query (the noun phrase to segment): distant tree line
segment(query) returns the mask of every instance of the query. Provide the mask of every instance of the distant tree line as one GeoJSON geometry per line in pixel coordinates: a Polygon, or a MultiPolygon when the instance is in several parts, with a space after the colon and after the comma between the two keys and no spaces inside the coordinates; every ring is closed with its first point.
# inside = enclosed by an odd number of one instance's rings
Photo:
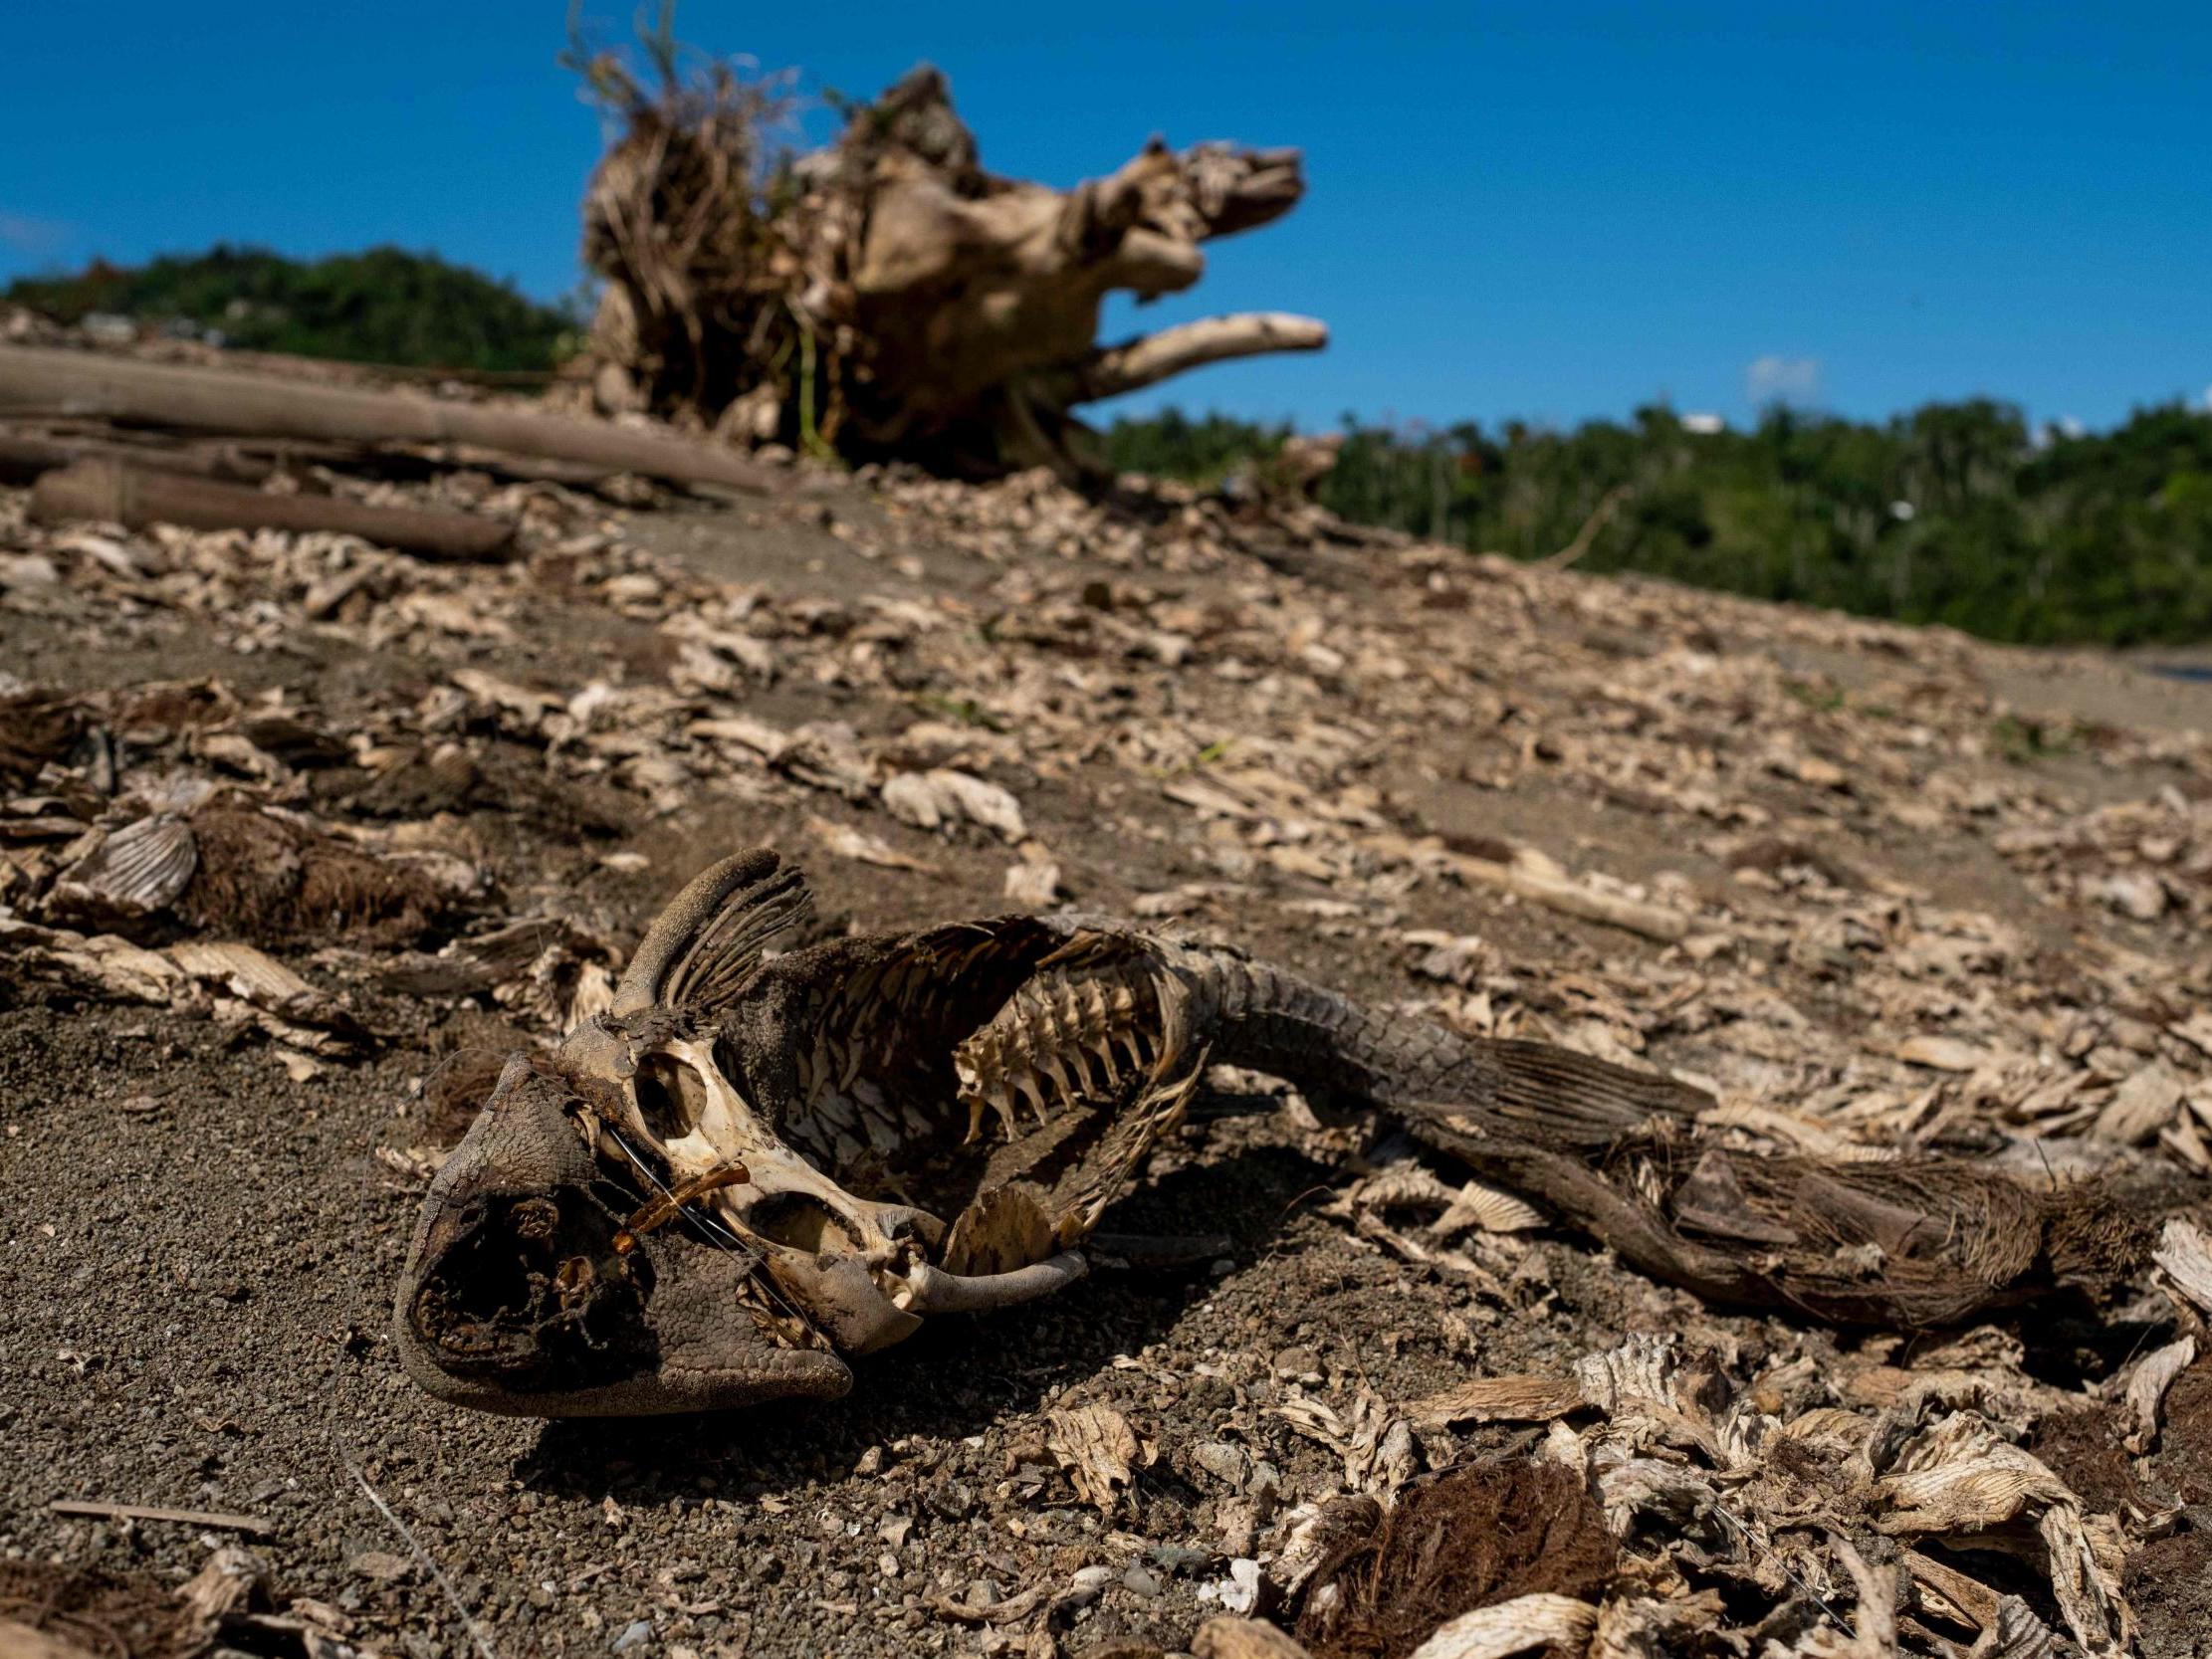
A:
{"type": "MultiPolygon", "coordinates": [[[[2109,434],[2032,432],[2018,409],[1989,399],[1928,406],[1878,425],[1774,407],[1750,431],[1695,429],[1664,407],[1560,433],[1513,422],[1433,429],[1344,422],[1344,445],[1319,499],[1343,517],[1527,560],[1575,548],[1581,568],[1648,572],[1698,585],[2030,642],[2171,643],[2212,641],[2212,417],[2176,404],[2143,410],[2109,434]]],[[[103,311],[251,348],[367,362],[472,370],[550,370],[577,338],[576,317],[466,268],[388,247],[302,263],[260,249],[221,247],[126,268],[98,261],[76,275],[15,280],[0,297],[72,324],[103,311]]],[[[1289,426],[1168,412],[1114,423],[1106,438],[1116,468],[1213,484],[1265,463],[1291,433],[1289,426]]]]}
{"type": "Polygon", "coordinates": [[[73,325],[93,313],[111,313],[215,339],[233,347],[383,364],[491,371],[543,371],[553,367],[578,329],[566,311],[533,302],[510,286],[435,257],[388,247],[302,263],[265,250],[219,246],[201,255],[159,257],[140,267],[120,267],[97,260],[75,275],[19,279],[0,297],[73,325]]]}
{"type": "MultiPolygon", "coordinates": [[[[1583,543],[1579,568],[1652,573],[1702,586],[1918,623],[1946,623],[1990,638],[2024,642],[2173,643],[2212,640],[2212,417],[2176,404],[2142,410],[2109,434],[2033,433],[2018,409],[1988,399],[1928,406],[1878,425],[1775,407],[1751,431],[1693,429],[1666,408],[1644,408],[1627,424],[1598,420],[1561,433],[1509,422],[1491,431],[1470,423],[1439,430],[1369,425],[1347,416],[1342,454],[1318,497],[1345,518],[1529,560],[1583,543]]],[[[1290,428],[1173,411],[1111,427],[1107,453],[1118,468],[1213,484],[1278,450],[1290,428]]]]}

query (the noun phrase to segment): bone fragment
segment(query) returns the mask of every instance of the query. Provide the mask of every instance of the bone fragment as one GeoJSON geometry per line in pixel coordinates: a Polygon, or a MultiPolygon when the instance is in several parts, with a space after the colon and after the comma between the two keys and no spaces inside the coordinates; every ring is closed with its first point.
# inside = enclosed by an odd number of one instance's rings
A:
{"type": "Polygon", "coordinates": [[[1053,1593],[1049,1586],[1033,1586],[1027,1590],[990,1603],[971,1603],[940,1595],[931,1597],[930,1607],[942,1618],[965,1624],[1012,1624],[1027,1616],[1050,1599],[1053,1593]]]}
{"type": "Polygon", "coordinates": [[[1033,1265],[1003,1273],[972,1276],[949,1273],[926,1264],[917,1269],[911,1281],[915,1288],[907,1311],[919,1314],[988,1312],[1051,1295],[1084,1275],[1088,1265],[1080,1252],[1066,1252],[1033,1265]]]}

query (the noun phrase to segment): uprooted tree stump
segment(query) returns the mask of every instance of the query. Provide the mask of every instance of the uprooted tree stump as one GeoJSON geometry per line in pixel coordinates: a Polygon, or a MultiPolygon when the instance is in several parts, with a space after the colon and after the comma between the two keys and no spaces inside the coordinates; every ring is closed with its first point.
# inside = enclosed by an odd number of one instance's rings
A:
{"type": "Polygon", "coordinates": [[[853,460],[901,458],[960,476],[987,477],[1041,465],[1078,484],[1103,473],[1074,409],[1220,360],[1324,345],[1321,322],[1276,312],[1226,315],[1177,325],[1115,345],[1096,342],[1101,302],[1117,289],[1147,300],[1190,288],[1204,271],[1203,241],[1272,222],[1296,203],[1304,189],[1298,152],[1203,144],[1177,153],[1157,139],[1112,173],[1065,192],[988,173],[937,70],[918,67],[874,103],[853,107],[840,138],[812,154],[768,156],[767,141],[787,104],[774,85],[719,64],[685,74],[665,39],[646,42],[661,72],[653,90],[610,53],[575,60],[621,129],[592,175],[584,204],[584,261],[605,283],[591,338],[595,399],[608,413],[636,409],[708,423],[728,437],[829,450],[853,460]]]}

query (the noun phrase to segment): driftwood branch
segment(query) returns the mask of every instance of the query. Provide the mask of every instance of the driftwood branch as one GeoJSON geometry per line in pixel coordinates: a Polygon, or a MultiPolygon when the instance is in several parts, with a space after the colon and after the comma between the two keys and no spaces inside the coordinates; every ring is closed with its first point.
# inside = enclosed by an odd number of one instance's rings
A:
{"type": "Polygon", "coordinates": [[[379,544],[440,560],[482,560],[502,556],[513,548],[514,526],[506,521],[463,513],[375,506],[340,497],[273,494],[222,482],[131,467],[107,459],[87,461],[40,477],[32,494],[31,513],[42,523],[92,518],[136,527],[159,521],[199,529],[260,528],[350,533],[379,544]]]}
{"type": "Polygon", "coordinates": [[[19,487],[33,483],[42,475],[87,461],[106,460],[141,466],[152,470],[251,483],[261,482],[274,470],[271,466],[231,453],[222,448],[160,448],[45,434],[0,432],[0,484],[19,487]]]}
{"type": "Polygon", "coordinates": [[[689,484],[707,484],[748,491],[767,491],[772,475],[755,461],[710,445],[555,415],[287,380],[220,369],[152,363],[81,352],[0,345],[0,415],[93,418],[216,434],[361,442],[463,443],[528,456],[582,463],[689,484]]]}
{"type": "Polygon", "coordinates": [[[1116,346],[1102,348],[1076,375],[1072,402],[1093,401],[1140,389],[1210,363],[1275,352],[1318,350],[1327,344],[1327,326],[1315,319],[1284,313],[1266,312],[1217,316],[1174,325],[1116,346]]]}

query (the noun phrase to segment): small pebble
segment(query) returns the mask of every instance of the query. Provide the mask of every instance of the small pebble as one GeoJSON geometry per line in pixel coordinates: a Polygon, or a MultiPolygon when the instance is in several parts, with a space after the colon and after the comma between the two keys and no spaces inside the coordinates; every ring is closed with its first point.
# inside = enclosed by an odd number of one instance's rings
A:
{"type": "Polygon", "coordinates": [[[412,1564],[406,1559],[390,1553],[370,1550],[357,1553],[347,1563],[351,1570],[362,1576],[382,1582],[394,1581],[406,1575],[412,1564]]]}
{"type": "Polygon", "coordinates": [[[1122,1576],[1122,1583],[1130,1592],[1144,1599],[1156,1598],[1162,1591],[1163,1587],[1160,1579],[1150,1571],[1140,1566],[1132,1566],[1122,1576]]]}
{"type": "Polygon", "coordinates": [[[1257,1502],[1264,1511],[1282,1499],[1282,1475],[1271,1463],[1260,1461],[1252,1466],[1246,1487],[1247,1494],[1257,1502]]]}
{"type": "Polygon", "coordinates": [[[646,1618],[633,1621],[620,1632],[611,1645],[612,1651],[619,1653],[627,1651],[649,1640],[652,1634],[652,1625],[646,1618]]]}
{"type": "Polygon", "coordinates": [[[965,1518],[975,1506],[975,1493],[966,1483],[949,1481],[932,1488],[924,1501],[932,1511],[945,1519],[958,1520],[965,1518]]]}
{"type": "Polygon", "coordinates": [[[1149,1553],[1151,1560],[1163,1570],[1176,1575],[1193,1575],[1205,1568],[1214,1558],[1209,1552],[1180,1545],[1160,1545],[1149,1553]]]}
{"type": "Polygon", "coordinates": [[[1249,1459],[1241,1449],[1227,1442],[1213,1441],[1200,1443],[1192,1451],[1193,1462],[1202,1470],[1233,1488],[1242,1487],[1249,1470],[1249,1459]]]}

